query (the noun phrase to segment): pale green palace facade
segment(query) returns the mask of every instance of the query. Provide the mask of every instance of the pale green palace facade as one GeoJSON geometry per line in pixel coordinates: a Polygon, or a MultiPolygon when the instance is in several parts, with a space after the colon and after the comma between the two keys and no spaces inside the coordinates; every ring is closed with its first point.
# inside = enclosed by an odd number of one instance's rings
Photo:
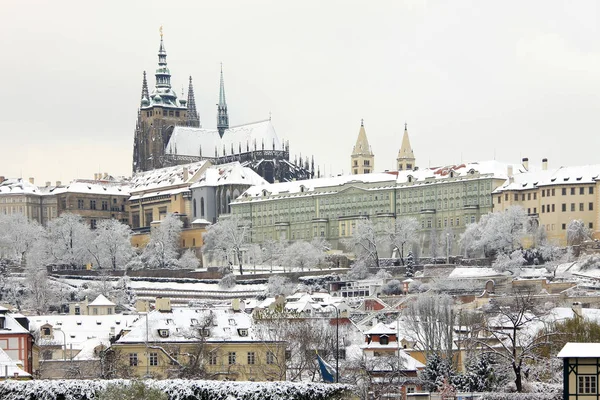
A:
{"type": "Polygon", "coordinates": [[[262,243],[267,240],[304,240],[309,241],[318,236],[324,237],[334,248],[339,249],[342,240],[351,236],[358,220],[369,217],[378,224],[392,223],[396,218],[413,217],[419,221],[422,233],[420,246],[423,254],[429,254],[428,246],[431,232],[450,232],[457,238],[467,224],[478,221],[480,217],[493,209],[492,192],[506,181],[508,171],[522,169],[521,165],[509,165],[494,161],[481,162],[418,170],[400,171],[343,176],[272,184],[252,187],[231,203],[232,213],[252,222],[252,243],[262,243]]]}

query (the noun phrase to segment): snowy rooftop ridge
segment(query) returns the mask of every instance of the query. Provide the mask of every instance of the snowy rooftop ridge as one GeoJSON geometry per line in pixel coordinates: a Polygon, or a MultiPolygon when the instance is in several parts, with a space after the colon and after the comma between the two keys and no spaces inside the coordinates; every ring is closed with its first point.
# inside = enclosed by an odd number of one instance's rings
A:
{"type": "Polygon", "coordinates": [[[59,186],[54,188],[49,191],[49,194],[74,193],[101,194],[117,196],[129,196],[130,188],[125,182],[120,182],[100,180],[87,180],[83,179],[81,180],[77,179],[64,186],[59,186]]]}
{"type": "Polygon", "coordinates": [[[212,187],[226,185],[248,185],[252,186],[268,184],[268,182],[250,168],[242,166],[238,161],[231,163],[211,166],[204,171],[197,182],[192,185],[191,188],[202,187],[207,186],[212,187]]]}
{"type": "Polygon", "coordinates": [[[131,178],[131,192],[134,193],[151,190],[156,190],[175,186],[188,184],[196,181],[198,172],[204,169],[203,167],[210,165],[206,160],[192,163],[173,166],[137,173],[131,178]],[[187,179],[184,177],[187,169],[187,179]]]}
{"type": "Polygon", "coordinates": [[[31,374],[22,369],[22,365],[21,365],[16,361],[11,359],[9,355],[0,347],[0,377],[11,378],[16,376],[19,378],[30,378],[31,374]]]}
{"type": "Polygon", "coordinates": [[[487,161],[460,164],[414,170],[382,172],[376,173],[339,176],[289,182],[283,182],[270,184],[260,187],[249,188],[243,195],[234,202],[243,202],[245,198],[251,199],[260,197],[265,195],[270,196],[298,194],[324,194],[330,192],[337,192],[339,187],[355,183],[369,184],[378,189],[385,187],[393,188],[431,183],[451,179],[471,179],[484,177],[502,180],[507,179],[508,167],[512,166],[514,171],[525,171],[524,167],[520,164],[514,165],[491,160],[487,161]]]}
{"type": "Polygon", "coordinates": [[[576,343],[568,342],[563,348],[557,355],[558,358],[593,358],[600,357],[600,343],[576,343]]]}
{"type": "Polygon", "coordinates": [[[114,303],[105,297],[104,295],[100,294],[90,303],[89,302],[89,306],[115,306],[115,303],[114,303]]]}
{"type": "Polygon", "coordinates": [[[212,129],[176,126],[165,150],[166,154],[211,157],[236,154],[244,153],[248,151],[259,150],[284,150],[284,146],[279,139],[270,120],[265,120],[257,122],[231,127],[225,130],[222,138],[217,129],[212,129]]]}
{"type": "Polygon", "coordinates": [[[20,194],[18,195],[28,194],[41,195],[43,193],[38,186],[30,183],[26,181],[21,178],[14,178],[12,179],[8,179],[0,183],[0,194],[20,194]]]}
{"type": "Polygon", "coordinates": [[[528,190],[544,186],[578,184],[594,184],[600,177],[600,164],[592,165],[561,167],[545,170],[540,170],[534,169],[514,174],[512,178],[507,178],[506,182],[495,190],[494,193],[500,193],[507,190],[528,190]]]}

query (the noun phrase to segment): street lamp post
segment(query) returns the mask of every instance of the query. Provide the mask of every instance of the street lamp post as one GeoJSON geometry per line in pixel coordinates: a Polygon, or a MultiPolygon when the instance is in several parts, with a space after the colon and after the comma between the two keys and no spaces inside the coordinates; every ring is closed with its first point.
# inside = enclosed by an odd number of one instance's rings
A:
{"type": "Polygon", "coordinates": [[[336,311],[336,383],[339,383],[339,311],[338,307],[333,304],[329,304],[334,307],[336,311]]]}
{"type": "Polygon", "coordinates": [[[63,335],[63,340],[64,338],[63,345],[63,361],[66,361],[66,335],[64,331],[60,328],[56,327],[58,328],[54,328],[54,331],[57,331],[62,333],[63,335]]]}

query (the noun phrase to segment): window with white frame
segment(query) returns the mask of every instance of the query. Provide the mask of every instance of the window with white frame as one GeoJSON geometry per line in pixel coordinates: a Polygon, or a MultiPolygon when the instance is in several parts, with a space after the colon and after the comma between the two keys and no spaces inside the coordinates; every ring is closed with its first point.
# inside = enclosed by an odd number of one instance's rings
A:
{"type": "Polygon", "coordinates": [[[578,394],[597,394],[597,375],[578,375],[578,394]]]}

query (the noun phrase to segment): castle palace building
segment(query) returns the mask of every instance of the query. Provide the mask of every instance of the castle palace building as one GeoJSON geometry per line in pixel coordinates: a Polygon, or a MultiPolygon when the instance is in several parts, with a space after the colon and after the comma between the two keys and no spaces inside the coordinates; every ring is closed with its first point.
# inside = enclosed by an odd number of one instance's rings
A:
{"type": "Polygon", "coordinates": [[[155,75],[156,83],[154,90],[149,93],[146,75],[144,71],[141,100],[135,132],[133,158],[133,173],[171,166],[191,163],[205,160],[214,165],[236,162],[253,170],[270,183],[309,179],[315,175],[313,159],[290,161],[289,142],[280,140],[275,131],[270,119],[230,128],[222,66],[220,76],[219,101],[217,105],[217,128],[202,128],[199,114],[196,107],[192,77],[189,78],[187,100],[178,98],[171,85],[171,77],[166,60],[167,56],[161,32],[161,40],[158,54],[159,62],[155,75]]]}

